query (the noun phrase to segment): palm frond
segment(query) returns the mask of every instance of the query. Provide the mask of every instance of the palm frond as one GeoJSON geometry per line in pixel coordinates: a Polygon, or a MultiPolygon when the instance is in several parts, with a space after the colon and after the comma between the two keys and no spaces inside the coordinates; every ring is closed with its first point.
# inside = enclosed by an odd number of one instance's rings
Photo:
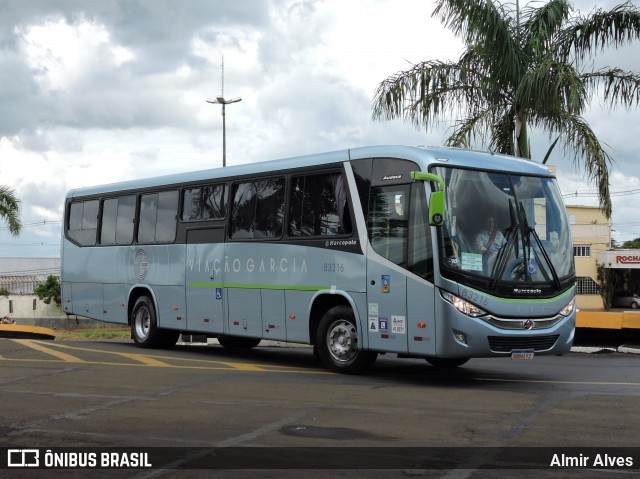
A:
{"type": "Polygon", "coordinates": [[[555,61],[549,54],[526,73],[518,86],[515,97],[517,105],[525,105],[530,114],[541,115],[555,115],[557,111],[563,111],[572,114],[581,114],[588,100],[588,93],[583,79],[577,71],[569,64],[555,61]]]}
{"type": "Polygon", "coordinates": [[[409,70],[401,72],[387,78],[378,86],[374,95],[372,119],[384,119],[403,118],[410,121],[416,126],[423,126],[427,127],[434,124],[447,113],[463,104],[470,105],[482,101],[482,93],[480,88],[472,79],[473,73],[469,71],[462,72],[459,64],[436,61],[430,61],[417,64],[409,70]]]}
{"type": "Polygon", "coordinates": [[[587,16],[577,15],[560,34],[561,41],[559,45],[566,58],[572,51],[575,55],[577,60],[582,60],[589,57],[597,50],[601,51],[606,47],[618,47],[633,40],[640,40],[640,11],[629,1],[608,11],[597,9],[587,16]]]}
{"type": "Polygon", "coordinates": [[[607,68],[596,71],[583,74],[582,78],[585,83],[594,89],[599,85],[603,85],[604,91],[604,99],[612,106],[617,103],[620,103],[627,107],[640,104],[640,75],[632,72],[626,72],[617,68],[607,68]]]}
{"type": "Polygon", "coordinates": [[[515,21],[513,11],[507,9],[505,5],[489,0],[438,0],[432,16],[439,17],[443,24],[450,29],[457,35],[462,37],[466,45],[481,48],[485,55],[485,61],[492,66],[493,74],[508,77],[514,79],[519,77],[523,68],[521,61],[522,57],[522,49],[517,40],[517,33],[518,27],[515,21]]]}
{"type": "Polygon", "coordinates": [[[15,190],[9,187],[0,185],[0,218],[4,219],[7,223],[11,234],[17,236],[21,229],[21,222],[19,216],[21,203],[15,193],[15,190]]]}
{"type": "Polygon", "coordinates": [[[558,134],[564,142],[564,152],[573,156],[574,164],[583,163],[588,179],[597,187],[600,207],[607,218],[611,218],[612,206],[609,187],[609,166],[612,160],[588,124],[579,116],[564,114],[559,114],[555,117],[545,119],[540,122],[549,130],[558,134]]]}
{"type": "Polygon", "coordinates": [[[523,25],[523,36],[526,41],[526,45],[525,50],[531,53],[535,58],[544,55],[552,44],[557,34],[562,28],[564,24],[568,19],[571,11],[571,4],[566,0],[552,0],[541,7],[535,8],[529,4],[523,9],[523,15],[526,19],[523,25]]]}
{"type": "Polygon", "coordinates": [[[495,121],[493,123],[491,130],[491,141],[490,145],[491,149],[497,152],[505,154],[514,155],[515,153],[515,140],[514,136],[515,126],[515,113],[513,108],[509,108],[495,121]]]}
{"type": "Polygon", "coordinates": [[[546,164],[553,150],[558,142],[560,138],[560,136],[558,136],[555,141],[551,144],[545,155],[543,159],[542,164],[546,164]]]}

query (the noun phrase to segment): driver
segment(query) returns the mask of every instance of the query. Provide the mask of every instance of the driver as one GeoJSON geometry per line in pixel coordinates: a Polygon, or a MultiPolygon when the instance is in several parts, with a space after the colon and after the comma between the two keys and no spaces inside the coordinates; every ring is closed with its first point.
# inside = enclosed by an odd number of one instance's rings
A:
{"type": "Polygon", "coordinates": [[[503,233],[495,228],[495,220],[492,215],[485,220],[484,230],[477,235],[475,239],[475,244],[477,251],[481,252],[486,260],[486,264],[490,271],[492,267],[496,254],[506,243],[503,233]]]}

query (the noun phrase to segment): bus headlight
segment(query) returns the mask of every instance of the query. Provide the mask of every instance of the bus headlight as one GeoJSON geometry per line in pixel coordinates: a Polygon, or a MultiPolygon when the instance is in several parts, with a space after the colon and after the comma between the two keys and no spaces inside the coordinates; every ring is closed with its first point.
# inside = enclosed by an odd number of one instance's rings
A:
{"type": "Polygon", "coordinates": [[[560,314],[565,317],[569,316],[573,311],[575,306],[575,297],[560,311],[559,315],[560,314]]]}
{"type": "Polygon", "coordinates": [[[478,317],[483,316],[487,314],[487,312],[463,299],[448,292],[441,290],[441,294],[444,299],[450,303],[459,311],[466,315],[473,317],[478,317]]]}

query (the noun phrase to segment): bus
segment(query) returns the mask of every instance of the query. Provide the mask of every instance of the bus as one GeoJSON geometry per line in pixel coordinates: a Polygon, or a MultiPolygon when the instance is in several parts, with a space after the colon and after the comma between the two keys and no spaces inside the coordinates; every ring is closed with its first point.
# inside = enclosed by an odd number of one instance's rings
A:
{"type": "Polygon", "coordinates": [[[204,334],[226,348],[247,349],[269,340],[313,345],[316,357],[330,370],[354,375],[367,369],[381,352],[424,359],[436,367],[459,367],[471,358],[500,357],[531,359],[538,355],[561,355],[570,351],[575,333],[575,272],[569,221],[553,172],[537,162],[486,152],[440,147],[374,146],[76,189],[66,194],[62,247],[62,308],[69,314],[130,326],[133,342],[142,348],[173,347],[181,334],[204,334]]]}

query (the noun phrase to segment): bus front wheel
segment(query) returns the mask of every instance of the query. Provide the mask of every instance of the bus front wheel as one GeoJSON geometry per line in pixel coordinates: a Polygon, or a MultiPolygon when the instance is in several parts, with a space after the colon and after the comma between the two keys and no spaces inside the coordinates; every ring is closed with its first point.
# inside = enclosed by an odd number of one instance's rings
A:
{"type": "Polygon", "coordinates": [[[331,370],[335,372],[350,374],[358,374],[371,366],[377,357],[377,352],[367,351],[360,348],[358,342],[358,334],[355,319],[351,308],[344,306],[337,306],[328,310],[321,319],[317,330],[315,343],[318,354],[325,365],[331,370]]]}
{"type": "Polygon", "coordinates": [[[179,332],[171,330],[161,330],[157,325],[157,321],[155,309],[153,302],[148,296],[141,296],[136,302],[132,311],[131,328],[131,334],[137,346],[145,348],[169,348],[175,345],[179,336],[179,332]]]}

